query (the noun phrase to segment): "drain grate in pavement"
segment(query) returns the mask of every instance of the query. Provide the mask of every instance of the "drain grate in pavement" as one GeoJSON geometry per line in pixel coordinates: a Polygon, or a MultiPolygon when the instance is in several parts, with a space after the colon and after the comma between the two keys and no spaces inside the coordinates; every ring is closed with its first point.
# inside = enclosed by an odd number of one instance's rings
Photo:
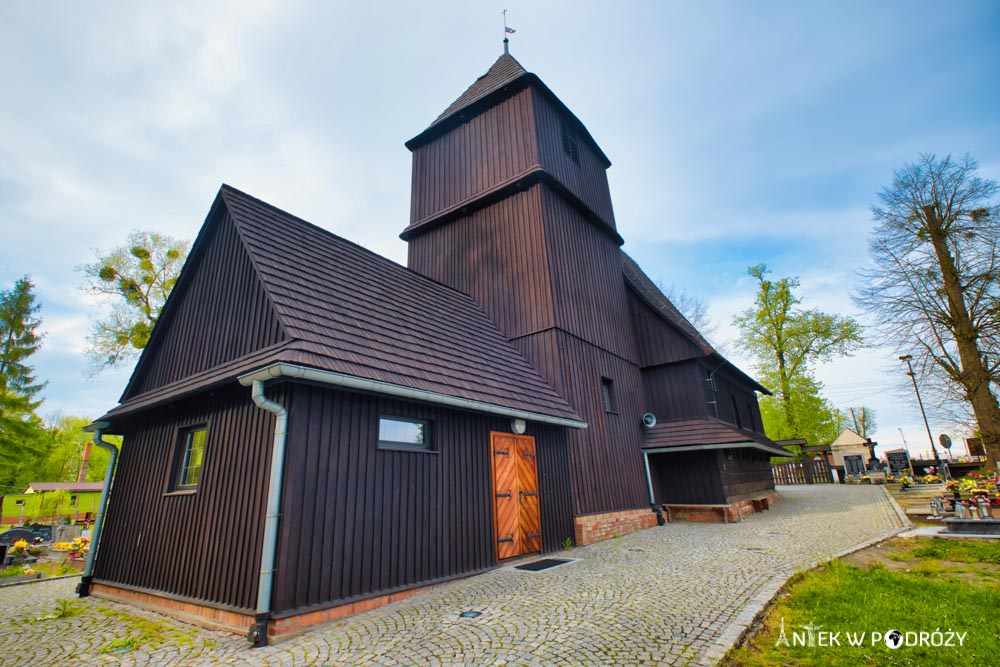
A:
{"type": "Polygon", "coordinates": [[[537,572],[571,562],[573,559],[546,558],[521,565],[515,567],[514,569],[525,571],[537,572]]]}

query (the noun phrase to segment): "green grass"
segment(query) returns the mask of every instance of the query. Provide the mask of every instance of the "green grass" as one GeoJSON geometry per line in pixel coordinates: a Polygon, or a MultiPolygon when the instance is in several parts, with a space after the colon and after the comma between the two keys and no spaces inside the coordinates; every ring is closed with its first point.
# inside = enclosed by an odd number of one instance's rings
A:
{"type": "Polygon", "coordinates": [[[979,562],[1000,565],[1000,541],[974,541],[935,538],[922,542],[922,546],[903,552],[904,556],[909,555],[914,558],[923,559],[933,559],[958,562],[973,563],[979,562]]]}
{"type": "Polygon", "coordinates": [[[879,561],[865,569],[837,560],[793,578],[766,618],[763,629],[747,644],[731,651],[722,665],[756,667],[794,665],[831,667],[932,665],[946,667],[996,664],[1000,655],[1000,624],[996,617],[1000,604],[1000,588],[995,579],[988,576],[972,582],[954,575],[968,568],[954,567],[935,554],[944,554],[950,560],[969,563],[994,563],[1000,544],[925,539],[909,552],[921,562],[909,572],[888,569],[879,561]],[[905,646],[892,651],[881,642],[872,647],[869,633],[862,647],[849,647],[844,632],[887,632],[892,629],[908,632],[950,630],[968,633],[962,647],[905,646]],[[830,647],[776,646],[782,617],[789,640],[793,631],[802,632],[801,626],[811,623],[822,627],[823,631],[841,632],[841,645],[830,647]]]}

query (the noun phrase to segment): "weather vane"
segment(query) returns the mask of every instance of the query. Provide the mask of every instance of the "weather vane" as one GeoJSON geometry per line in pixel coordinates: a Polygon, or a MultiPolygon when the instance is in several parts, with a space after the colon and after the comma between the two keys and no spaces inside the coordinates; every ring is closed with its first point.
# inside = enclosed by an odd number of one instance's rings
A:
{"type": "Polygon", "coordinates": [[[504,27],[504,37],[503,41],[504,49],[504,53],[507,54],[509,53],[509,39],[506,35],[516,33],[516,30],[513,28],[508,26],[506,19],[507,9],[503,9],[502,13],[503,17],[504,27]]]}

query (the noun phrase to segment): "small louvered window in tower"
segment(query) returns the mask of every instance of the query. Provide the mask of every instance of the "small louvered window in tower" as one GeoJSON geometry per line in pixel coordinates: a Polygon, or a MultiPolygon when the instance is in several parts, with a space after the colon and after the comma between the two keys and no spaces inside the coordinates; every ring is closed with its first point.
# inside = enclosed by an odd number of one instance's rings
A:
{"type": "Polygon", "coordinates": [[[575,164],[580,165],[580,160],[577,139],[573,131],[566,122],[561,122],[561,129],[562,145],[565,152],[575,164]]]}
{"type": "Polygon", "coordinates": [[[613,380],[606,378],[601,378],[601,398],[603,407],[606,412],[613,413],[617,413],[617,399],[613,380]]]}

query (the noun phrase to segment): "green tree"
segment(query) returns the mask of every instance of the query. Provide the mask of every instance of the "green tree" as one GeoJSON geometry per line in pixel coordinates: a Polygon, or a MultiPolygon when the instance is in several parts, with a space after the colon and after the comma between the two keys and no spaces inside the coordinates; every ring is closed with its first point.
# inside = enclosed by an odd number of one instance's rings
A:
{"type": "Polygon", "coordinates": [[[921,155],[919,160],[895,172],[892,184],[879,194],[881,204],[872,208],[876,225],[869,243],[871,263],[864,273],[864,286],[856,296],[856,301],[874,315],[883,342],[914,357],[914,369],[924,380],[922,387],[951,390],[951,394],[970,406],[992,464],[1000,458],[1000,405],[996,396],[1000,373],[1000,216],[996,199],[1000,184],[977,176],[978,164],[968,156],[960,160],[921,155]]]}
{"type": "MultiPolygon", "coordinates": [[[[802,438],[812,445],[832,442],[840,432],[843,422],[841,414],[825,399],[821,396],[822,384],[807,375],[800,374],[788,378],[789,400],[785,401],[783,395],[762,396],[759,400],[763,427],[768,437],[778,440],[802,438]],[[792,415],[791,426],[788,417],[788,410],[792,415]]],[[[761,371],[757,379],[765,386],[778,387],[780,382],[775,371],[761,371]]]]}
{"type": "Polygon", "coordinates": [[[37,316],[40,306],[36,301],[31,280],[26,276],[17,281],[11,290],[0,292],[0,485],[11,486],[21,482],[20,471],[44,453],[42,421],[35,412],[42,400],[35,398],[45,385],[36,380],[32,366],[27,361],[40,348],[43,336],[38,330],[41,322],[37,316]]]}
{"type": "Polygon", "coordinates": [[[85,289],[100,297],[110,306],[110,312],[95,321],[88,339],[87,353],[92,362],[95,372],[130,359],[147,344],[153,328],[171,291],[175,285],[188,252],[189,242],[152,232],[133,231],[128,237],[127,244],[99,255],[97,261],[83,267],[87,280],[85,289]]]}
{"type": "MultiPolygon", "coordinates": [[[[78,478],[84,451],[93,436],[82,429],[91,422],[89,418],[57,414],[47,417],[45,432],[46,455],[36,470],[31,481],[62,482],[75,482],[78,478]]],[[[98,481],[91,479],[94,456],[92,452],[85,481],[98,481]]]]}
{"type": "Polygon", "coordinates": [[[748,274],[758,280],[758,289],[753,306],[733,318],[742,335],[736,344],[740,349],[754,357],[759,374],[771,380],[784,423],[780,429],[773,423],[775,438],[785,434],[796,439],[815,437],[816,429],[809,426],[809,412],[802,407],[817,400],[826,403],[819,396],[819,385],[811,374],[816,363],[847,355],[863,346],[861,325],[855,319],[800,308],[801,299],[792,292],[801,285],[797,278],[769,279],[766,264],[748,267],[748,274]],[[796,404],[796,393],[809,389],[809,399],[803,395],[796,404]]]}

